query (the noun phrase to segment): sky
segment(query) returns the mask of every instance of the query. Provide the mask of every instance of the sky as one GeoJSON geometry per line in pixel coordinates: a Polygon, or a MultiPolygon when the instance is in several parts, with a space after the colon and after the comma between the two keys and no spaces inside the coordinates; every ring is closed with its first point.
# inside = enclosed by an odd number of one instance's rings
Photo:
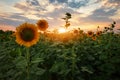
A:
{"type": "Polygon", "coordinates": [[[117,24],[116,25],[117,28],[120,28],[120,0],[0,0],[0,29],[7,29],[14,30],[16,27],[25,22],[29,22],[35,24],[38,20],[43,19],[47,20],[49,24],[49,29],[56,29],[65,25],[65,21],[62,19],[60,18],[64,18],[66,12],[70,13],[72,16],[73,17],[69,20],[71,24],[69,28],[78,28],[78,27],[83,30],[96,30],[98,25],[102,30],[104,26],[105,27],[109,26],[113,21],[116,21],[117,24]]]}

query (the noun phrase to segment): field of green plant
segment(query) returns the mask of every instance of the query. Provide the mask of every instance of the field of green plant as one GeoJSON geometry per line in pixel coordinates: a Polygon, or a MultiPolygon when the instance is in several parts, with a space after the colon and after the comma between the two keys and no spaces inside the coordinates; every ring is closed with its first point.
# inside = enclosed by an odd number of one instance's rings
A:
{"type": "Polygon", "coordinates": [[[38,42],[34,45],[28,49],[26,51],[26,47],[20,45],[16,43],[16,39],[12,31],[8,31],[4,32],[5,31],[0,30],[0,80],[120,80],[120,33],[115,34],[113,30],[114,26],[114,23],[113,25],[109,27],[105,27],[105,29],[100,33],[93,33],[92,37],[90,37],[91,34],[85,32],[79,29],[74,30],[70,32],[62,33],[52,32],[54,33],[43,32],[45,33],[40,33],[40,38],[38,42]]]}

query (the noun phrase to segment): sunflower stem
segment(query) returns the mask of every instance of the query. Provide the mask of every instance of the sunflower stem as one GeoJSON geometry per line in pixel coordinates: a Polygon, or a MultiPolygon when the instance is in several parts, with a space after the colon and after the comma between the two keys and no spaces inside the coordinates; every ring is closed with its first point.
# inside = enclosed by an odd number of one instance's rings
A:
{"type": "Polygon", "coordinates": [[[25,80],[29,80],[30,78],[29,74],[30,76],[29,70],[30,58],[29,48],[26,48],[26,57],[27,63],[26,72],[27,78],[26,76],[27,79],[25,80]]]}

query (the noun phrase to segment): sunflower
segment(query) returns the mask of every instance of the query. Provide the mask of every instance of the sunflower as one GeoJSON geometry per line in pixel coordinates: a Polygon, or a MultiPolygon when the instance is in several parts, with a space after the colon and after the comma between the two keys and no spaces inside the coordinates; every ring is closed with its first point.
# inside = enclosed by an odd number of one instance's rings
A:
{"type": "Polygon", "coordinates": [[[93,40],[95,41],[96,40],[96,36],[93,36],[92,39],[93,40]]]}
{"type": "Polygon", "coordinates": [[[73,32],[76,34],[80,33],[79,32],[79,31],[75,29],[73,32]]]}
{"type": "Polygon", "coordinates": [[[36,23],[39,29],[39,30],[44,31],[48,28],[48,22],[45,20],[40,20],[36,23]]]}
{"type": "Polygon", "coordinates": [[[39,37],[38,28],[33,24],[28,23],[24,23],[20,25],[16,28],[16,42],[21,45],[23,45],[27,47],[29,47],[35,44],[36,44],[39,39],[39,37]]]}
{"type": "Polygon", "coordinates": [[[94,33],[95,32],[89,31],[87,33],[88,37],[92,37],[94,33]]]}
{"type": "Polygon", "coordinates": [[[96,34],[97,36],[101,35],[102,31],[97,31],[96,34]]]}

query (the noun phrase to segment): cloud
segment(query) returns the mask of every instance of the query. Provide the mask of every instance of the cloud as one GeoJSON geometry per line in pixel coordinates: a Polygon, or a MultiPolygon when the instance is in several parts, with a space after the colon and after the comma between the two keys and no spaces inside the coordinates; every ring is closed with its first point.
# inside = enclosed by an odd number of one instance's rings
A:
{"type": "Polygon", "coordinates": [[[91,28],[92,25],[94,29],[95,27],[96,29],[96,25],[103,24],[101,25],[109,24],[107,23],[114,21],[112,20],[117,20],[117,22],[120,22],[120,17],[119,19],[120,13],[120,0],[43,0],[45,1],[41,0],[20,0],[11,5],[7,5],[4,3],[5,4],[0,3],[1,4],[4,6],[2,6],[0,5],[0,21],[1,25],[2,23],[10,25],[10,24],[16,26],[26,21],[33,23],[36,23],[37,20],[42,19],[46,19],[48,22],[50,27],[56,27],[63,26],[65,23],[65,21],[61,19],[61,18],[65,17],[65,13],[68,12],[72,14],[72,18],[70,19],[71,23],[71,28],[72,26],[74,27],[78,26],[84,29],[91,28]],[[84,26],[89,26],[87,27],[82,27],[84,26]],[[9,8],[10,6],[10,10],[9,8]],[[11,10],[13,11],[10,11],[11,10]]]}
{"type": "Polygon", "coordinates": [[[49,0],[50,3],[67,3],[67,0],[49,0]]]}
{"type": "Polygon", "coordinates": [[[0,3],[0,13],[10,13],[10,14],[15,11],[13,7],[11,5],[1,2],[0,3]]]}
{"type": "MultiPolygon", "coordinates": [[[[27,6],[27,3],[26,3],[18,2],[20,3],[16,3],[14,6],[18,12],[18,13],[22,13],[22,15],[20,15],[29,19],[34,19],[35,20],[40,18],[38,17],[34,14],[43,13],[41,12],[40,12],[38,8],[33,7],[29,6],[27,6]]],[[[30,5],[34,4],[35,6],[35,3],[33,3],[30,5]]]]}
{"type": "MultiPolygon", "coordinates": [[[[21,13],[15,13],[7,17],[4,17],[0,16],[0,24],[4,24],[8,25],[17,26],[25,22],[36,23],[36,20],[34,19],[28,18],[22,15],[24,14],[21,13]]],[[[30,15],[29,17],[31,17],[30,15]]]]}
{"type": "Polygon", "coordinates": [[[28,11],[26,12],[33,13],[45,14],[51,12],[52,12],[56,9],[58,9],[62,7],[62,5],[58,4],[50,4],[48,0],[44,1],[40,0],[25,0],[27,1],[23,3],[23,2],[16,3],[14,6],[14,7],[19,9],[25,12],[28,11]]]}
{"type": "Polygon", "coordinates": [[[37,13],[35,12],[39,12],[43,11],[41,12],[46,11],[46,8],[45,10],[44,5],[38,4],[40,3],[36,0],[26,0],[26,2],[19,2],[14,5],[14,8],[19,9],[25,13],[26,13],[26,11],[30,13],[34,13],[32,12],[37,13]]]}
{"type": "Polygon", "coordinates": [[[46,6],[46,2],[45,1],[41,1],[41,0],[40,1],[36,0],[26,0],[26,5],[30,8],[34,9],[34,10],[38,11],[43,10],[41,11],[45,11],[47,10],[43,7],[46,6]],[[42,3],[39,3],[40,2],[42,3]]]}
{"type": "Polygon", "coordinates": [[[14,7],[19,9],[23,11],[28,11],[30,8],[25,5],[20,3],[16,3],[14,6],[14,7]]]}
{"type": "Polygon", "coordinates": [[[2,17],[6,18],[12,15],[13,14],[8,13],[10,14],[1,12],[0,15],[0,17],[2,17]]]}
{"type": "Polygon", "coordinates": [[[111,3],[116,3],[120,4],[120,0],[107,0],[111,3]]]}
{"type": "Polygon", "coordinates": [[[103,1],[93,0],[77,0],[79,1],[75,0],[69,0],[68,3],[69,1],[68,5],[69,3],[68,7],[73,10],[78,12],[79,13],[83,14],[82,17],[86,17],[92,14],[93,14],[94,11],[102,7],[103,3],[103,1]]]}
{"type": "Polygon", "coordinates": [[[86,19],[85,17],[85,21],[87,19],[90,23],[91,21],[96,22],[107,22],[112,20],[108,18],[111,16],[113,16],[116,10],[111,10],[107,12],[103,10],[105,9],[100,8],[102,9],[95,10],[92,15],[89,15],[86,19]]]}
{"type": "Polygon", "coordinates": [[[0,18],[0,24],[4,24],[9,25],[16,26],[23,22],[24,21],[17,21],[9,18],[5,19],[7,18],[0,18]]]}
{"type": "Polygon", "coordinates": [[[86,5],[87,4],[89,0],[68,0],[68,5],[69,7],[74,9],[75,8],[76,9],[86,5]]]}
{"type": "Polygon", "coordinates": [[[120,20],[120,10],[117,10],[113,16],[110,16],[111,19],[116,20],[120,20]]]}
{"type": "Polygon", "coordinates": [[[40,6],[39,2],[36,0],[26,0],[26,3],[30,6],[34,6],[32,5],[36,6],[40,6]]]}

